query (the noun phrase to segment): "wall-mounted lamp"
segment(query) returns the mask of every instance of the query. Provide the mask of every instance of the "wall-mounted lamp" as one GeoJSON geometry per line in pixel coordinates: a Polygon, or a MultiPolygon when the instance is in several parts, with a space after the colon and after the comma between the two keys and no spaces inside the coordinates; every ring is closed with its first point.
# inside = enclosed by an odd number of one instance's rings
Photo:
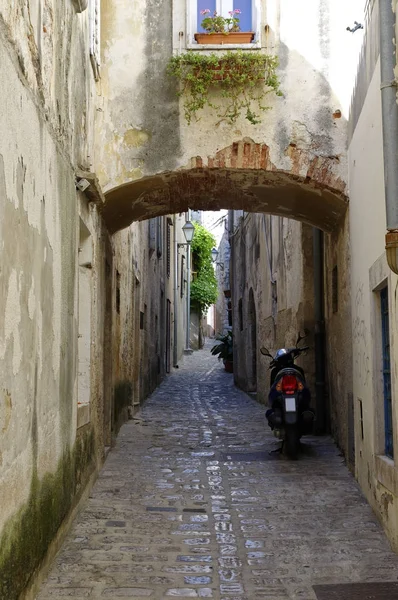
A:
{"type": "Polygon", "coordinates": [[[217,262],[217,260],[219,253],[217,249],[215,248],[213,248],[211,252],[211,254],[212,262],[219,266],[222,269],[220,270],[224,270],[224,263],[220,262],[217,262]]]}
{"type": "Polygon", "coordinates": [[[189,354],[193,353],[190,347],[190,290],[191,266],[191,244],[194,236],[195,230],[194,226],[190,220],[190,210],[188,210],[188,218],[183,227],[182,228],[186,242],[184,243],[178,243],[176,247],[187,246],[187,284],[186,307],[186,346],[183,353],[189,354]]]}
{"type": "Polygon", "coordinates": [[[184,243],[178,243],[177,245],[178,247],[185,246],[189,246],[193,240],[195,228],[191,221],[187,220],[182,229],[186,242],[184,243]]]}

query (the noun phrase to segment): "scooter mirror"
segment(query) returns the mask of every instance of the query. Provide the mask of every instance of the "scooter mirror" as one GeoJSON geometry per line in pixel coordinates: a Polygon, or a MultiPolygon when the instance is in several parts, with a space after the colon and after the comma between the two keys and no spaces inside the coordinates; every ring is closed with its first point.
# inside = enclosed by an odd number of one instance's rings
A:
{"type": "Polygon", "coordinates": [[[272,356],[269,351],[266,347],[261,347],[260,350],[261,354],[263,354],[264,355],[272,358],[272,356]]]}

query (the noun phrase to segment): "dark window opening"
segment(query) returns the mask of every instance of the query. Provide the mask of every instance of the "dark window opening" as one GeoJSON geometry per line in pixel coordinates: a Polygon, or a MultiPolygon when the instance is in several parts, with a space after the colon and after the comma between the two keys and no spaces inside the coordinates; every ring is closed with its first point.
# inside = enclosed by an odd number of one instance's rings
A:
{"type": "Polygon", "coordinates": [[[333,269],[332,274],[332,307],[333,313],[337,313],[338,311],[338,269],[336,265],[333,269]]]}
{"type": "Polygon", "coordinates": [[[167,236],[166,240],[167,244],[167,258],[166,256],[167,263],[166,270],[167,276],[169,279],[171,272],[171,225],[169,221],[167,223],[167,236]]]}
{"type": "Polygon", "coordinates": [[[232,326],[232,305],[231,301],[228,301],[227,308],[228,320],[228,324],[231,328],[232,326]]]}
{"type": "Polygon", "coordinates": [[[359,405],[360,411],[360,423],[361,435],[361,439],[364,440],[364,435],[363,416],[363,405],[362,400],[358,398],[359,405]]]}
{"type": "Polygon", "coordinates": [[[156,217],[157,227],[156,235],[157,241],[156,240],[157,248],[157,255],[159,259],[162,255],[163,251],[163,217],[156,217]]]}
{"type": "Polygon", "coordinates": [[[383,383],[384,399],[385,434],[385,455],[393,459],[394,458],[393,435],[392,393],[391,384],[391,371],[390,348],[389,323],[388,287],[380,291],[382,338],[383,383]]]}
{"type": "Polygon", "coordinates": [[[239,302],[238,311],[239,309],[239,325],[240,331],[243,331],[243,310],[242,299],[240,299],[239,302]]]}
{"type": "Polygon", "coordinates": [[[140,311],[140,329],[143,330],[144,328],[145,315],[144,312],[140,311]]]}
{"type": "Polygon", "coordinates": [[[119,315],[120,313],[120,274],[117,270],[116,272],[116,311],[119,315]]]}

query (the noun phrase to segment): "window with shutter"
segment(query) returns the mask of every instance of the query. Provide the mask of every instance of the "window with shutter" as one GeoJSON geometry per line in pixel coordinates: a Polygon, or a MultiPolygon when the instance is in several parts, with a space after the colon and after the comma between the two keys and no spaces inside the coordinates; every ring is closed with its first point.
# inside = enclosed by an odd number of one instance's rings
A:
{"type": "MultiPolygon", "coordinates": [[[[194,37],[195,33],[200,33],[205,31],[201,26],[204,17],[200,12],[206,9],[210,10],[212,15],[214,12],[226,18],[230,17],[228,12],[238,9],[240,10],[239,19],[240,32],[254,32],[255,36],[253,42],[249,44],[243,44],[244,47],[259,47],[261,42],[260,38],[261,4],[260,0],[186,0],[188,29],[187,42],[187,46],[193,48],[200,48],[202,45],[205,50],[206,44],[197,44],[194,37]]],[[[228,47],[224,45],[223,48],[228,47]]]]}
{"type": "Polygon", "coordinates": [[[100,0],[90,0],[89,10],[90,12],[90,58],[94,74],[95,80],[98,81],[99,79],[100,61],[100,0]]]}

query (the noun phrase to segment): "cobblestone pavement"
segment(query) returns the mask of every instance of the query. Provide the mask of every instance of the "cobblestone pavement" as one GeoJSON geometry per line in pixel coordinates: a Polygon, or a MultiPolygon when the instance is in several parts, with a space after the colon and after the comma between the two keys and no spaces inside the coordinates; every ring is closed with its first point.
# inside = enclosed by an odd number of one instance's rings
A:
{"type": "Polygon", "coordinates": [[[164,381],[136,416],[121,429],[116,446],[109,455],[85,508],[77,519],[37,598],[41,600],[68,597],[98,599],[110,598],[167,600],[171,597],[234,600],[316,600],[313,584],[382,581],[398,581],[398,557],[390,551],[386,538],[330,438],[310,438],[300,459],[293,462],[268,452],[278,446],[265,425],[264,408],[233,386],[233,378],[209,352],[207,348],[184,359],[184,364],[164,381]]]}

